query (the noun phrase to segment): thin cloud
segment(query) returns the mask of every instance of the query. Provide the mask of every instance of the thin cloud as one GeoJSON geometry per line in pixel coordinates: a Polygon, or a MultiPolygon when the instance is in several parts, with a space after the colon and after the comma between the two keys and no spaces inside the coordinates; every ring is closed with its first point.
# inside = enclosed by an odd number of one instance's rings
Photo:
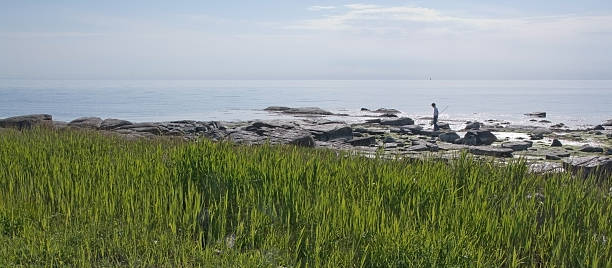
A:
{"type": "Polygon", "coordinates": [[[320,6],[316,5],[314,6],[310,6],[308,9],[308,10],[313,11],[329,10],[337,8],[334,6],[320,6]]]}

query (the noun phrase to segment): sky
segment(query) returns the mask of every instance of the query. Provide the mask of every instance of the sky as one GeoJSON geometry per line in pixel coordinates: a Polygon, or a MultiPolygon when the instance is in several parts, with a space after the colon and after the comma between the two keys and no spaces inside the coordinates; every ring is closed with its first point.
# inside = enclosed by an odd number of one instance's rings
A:
{"type": "Polygon", "coordinates": [[[0,78],[7,79],[428,79],[582,79],[612,79],[612,0],[557,1],[547,0],[532,1],[520,0],[487,1],[483,0],[375,1],[371,2],[291,0],[162,1],[158,0],[107,1],[47,0],[0,0],[0,78]]]}

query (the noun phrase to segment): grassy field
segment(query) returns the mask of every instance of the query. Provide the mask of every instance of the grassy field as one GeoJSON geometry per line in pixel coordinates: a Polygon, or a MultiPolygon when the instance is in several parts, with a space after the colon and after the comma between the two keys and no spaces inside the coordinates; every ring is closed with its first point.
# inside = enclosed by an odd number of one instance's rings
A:
{"type": "Polygon", "coordinates": [[[370,159],[331,151],[279,146],[242,146],[204,141],[190,143],[173,140],[128,140],[89,132],[36,129],[22,132],[6,130],[0,132],[0,266],[29,265],[72,266],[178,266],[301,267],[310,266],[355,267],[525,266],[612,267],[612,199],[609,182],[596,184],[592,179],[578,180],[565,173],[547,177],[529,174],[524,163],[519,160],[504,167],[462,156],[450,162],[370,159]]]}

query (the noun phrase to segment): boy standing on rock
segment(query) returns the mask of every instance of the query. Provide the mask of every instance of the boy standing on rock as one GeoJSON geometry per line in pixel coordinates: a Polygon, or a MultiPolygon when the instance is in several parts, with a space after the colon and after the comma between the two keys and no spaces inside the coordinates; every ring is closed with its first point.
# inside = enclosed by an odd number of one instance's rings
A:
{"type": "Polygon", "coordinates": [[[439,130],[438,121],[438,115],[439,113],[435,103],[432,103],[431,106],[433,107],[434,111],[433,120],[432,122],[434,127],[434,131],[438,131],[439,130]]]}

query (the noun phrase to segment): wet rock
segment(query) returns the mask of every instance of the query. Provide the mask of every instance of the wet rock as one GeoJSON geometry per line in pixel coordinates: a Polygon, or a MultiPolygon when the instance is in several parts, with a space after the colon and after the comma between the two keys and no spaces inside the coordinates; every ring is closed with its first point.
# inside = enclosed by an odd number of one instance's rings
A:
{"type": "Polygon", "coordinates": [[[359,110],[362,111],[371,111],[367,108],[363,108],[363,107],[359,110]]]}
{"type": "Polygon", "coordinates": [[[410,118],[406,117],[400,117],[402,118],[395,119],[391,119],[381,120],[380,124],[382,125],[399,126],[414,125],[414,120],[410,118]]]}
{"type": "Polygon", "coordinates": [[[587,156],[585,157],[571,157],[564,162],[564,167],[569,170],[573,171],[573,172],[582,174],[585,177],[592,175],[596,176],[601,179],[602,178],[610,179],[612,174],[612,158],[603,156],[587,156]]]}
{"type": "Polygon", "coordinates": [[[528,141],[520,141],[516,142],[510,142],[502,143],[501,147],[504,148],[508,148],[513,150],[514,151],[522,151],[526,150],[532,146],[533,144],[532,142],[528,141]]]}
{"type": "Polygon", "coordinates": [[[552,147],[561,147],[562,145],[562,143],[557,139],[553,139],[551,146],[552,147]]]}
{"type": "Polygon", "coordinates": [[[446,132],[438,135],[440,141],[451,143],[455,143],[461,137],[455,132],[446,132]]]}
{"type": "Polygon", "coordinates": [[[313,115],[332,115],[334,114],[330,112],[317,107],[301,107],[295,108],[280,106],[271,106],[264,109],[265,111],[278,112],[289,114],[313,115]]]}
{"type": "Polygon", "coordinates": [[[106,119],[102,121],[100,125],[100,129],[105,130],[110,130],[124,126],[133,124],[129,121],[117,119],[106,119]]]}
{"type": "Polygon", "coordinates": [[[445,130],[450,130],[450,125],[448,123],[444,122],[439,122],[438,125],[439,128],[445,130]]]}
{"type": "Polygon", "coordinates": [[[69,126],[85,128],[91,128],[96,129],[100,128],[101,125],[103,121],[101,118],[97,117],[81,117],[74,120],[69,123],[69,126]]]}
{"type": "Polygon", "coordinates": [[[508,148],[504,148],[491,146],[473,146],[469,147],[469,152],[476,155],[482,155],[498,157],[512,157],[512,154],[513,150],[508,148]]]}
{"type": "Polygon", "coordinates": [[[545,113],[547,112],[533,112],[525,114],[527,116],[537,117],[541,118],[545,118],[547,114],[545,113]]]}
{"type": "Polygon", "coordinates": [[[587,144],[588,145],[584,145],[578,149],[579,151],[583,152],[596,153],[600,153],[604,151],[603,148],[589,145],[587,144]]]}
{"type": "Polygon", "coordinates": [[[608,120],[601,125],[603,126],[612,126],[612,119],[610,119],[608,120]]]}
{"type": "Polygon", "coordinates": [[[53,126],[52,116],[48,114],[30,114],[32,115],[27,115],[11,117],[0,120],[0,128],[9,128],[24,129],[28,129],[40,125],[53,126]]]}
{"type": "Polygon", "coordinates": [[[605,129],[602,125],[598,125],[594,127],[593,126],[592,130],[605,130],[605,129]]]}
{"type": "Polygon", "coordinates": [[[306,135],[300,136],[292,139],[289,143],[289,144],[298,146],[307,147],[315,147],[316,143],[312,135],[308,134],[306,135]]]}
{"type": "Polygon", "coordinates": [[[376,141],[375,137],[369,136],[371,137],[356,138],[352,139],[347,142],[354,146],[369,146],[376,143],[376,141]]]}
{"type": "Polygon", "coordinates": [[[481,123],[479,122],[468,122],[465,127],[466,130],[476,130],[480,129],[481,125],[481,123]]]}
{"type": "Polygon", "coordinates": [[[463,143],[467,145],[477,145],[475,146],[484,145],[490,145],[497,140],[496,136],[489,131],[487,130],[469,130],[465,135],[463,139],[463,143]]]}
{"type": "Polygon", "coordinates": [[[608,149],[607,147],[605,151],[604,154],[608,155],[612,155],[612,147],[608,147],[608,149]]]}

